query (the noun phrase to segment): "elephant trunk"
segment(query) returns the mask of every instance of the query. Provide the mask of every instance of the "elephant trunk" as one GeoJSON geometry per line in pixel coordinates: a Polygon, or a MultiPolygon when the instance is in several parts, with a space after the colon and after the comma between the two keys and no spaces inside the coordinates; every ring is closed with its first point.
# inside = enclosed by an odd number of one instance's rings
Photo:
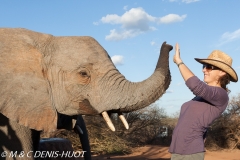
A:
{"type": "Polygon", "coordinates": [[[164,42],[162,46],[160,51],[160,55],[154,73],[147,79],[141,82],[135,83],[127,82],[130,83],[128,93],[127,99],[130,99],[128,104],[124,107],[120,108],[121,113],[122,112],[129,112],[137,110],[145,107],[156,101],[158,99],[165,93],[168,88],[170,84],[171,78],[169,67],[169,53],[172,49],[172,46],[169,45],[164,42]]]}
{"type": "Polygon", "coordinates": [[[108,91],[109,97],[114,97],[114,100],[106,100],[105,106],[100,107],[101,109],[105,108],[101,112],[108,110],[116,110],[122,112],[129,112],[137,110],[145,107],[156,101],[160,97],[163,95],[169,86],[171,78],[169,67],[169,53],[173,47],[169,45],[164,42],[161,47],[160,54],[154,73],[147,79],[141,82],[134,83],[129,81],[125,79],[125,77],[118,73],[112,74],[112,78],[114,83],[110,85],[110,91],[108,91]],[[116,85],[116,83],[119,84],[120,85],[116,85]]]}

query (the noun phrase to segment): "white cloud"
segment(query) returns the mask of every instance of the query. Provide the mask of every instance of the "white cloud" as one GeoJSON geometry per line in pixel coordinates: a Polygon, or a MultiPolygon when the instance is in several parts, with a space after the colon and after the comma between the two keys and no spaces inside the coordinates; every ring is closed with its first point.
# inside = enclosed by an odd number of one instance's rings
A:
{"type": "Polygon", "coordinates": [[[141,30],[146,31],[150,29],[148,23],[155,20],[155,17],[153,17],[147,13],[141,8],[133,8],[123,14],[121,18],[122,26],[123,28],[130,29],[136,28],[141,30]]]}
{"type": "Polygon", "coordinates": [[[220,45],[230,42],[231,42],[240,38],[240,29],[237,30],[233,32],[226,32],[221,36],[220,41],[220,45]]]}
{"type": "Polygon", "coordinates": [[[112,60],[115,65],[123,65],[123,56],[119,55],[115,55],[111,57],[112,60]]]}
{"type": "Polygon", "coordinates": [[[176,14],[169,14],[165,16],[160,18],[159,19],[158,23],[162,23],[166,24],[169,23],[180,22],[184,20],[187,16],[186,14],[181,16],[180,16],[176,14]]]}
{"type": "Polygon", "coordinates": [[[156,44],[156,42],[155,41],[151,41],[150,43],[152,46],[156,44]]]}
{"type": "Polygon", "coordinates": [[[101,22],[106,23],[114,24],[118,24],[121,23],[121,17],[117,16],[119,15],[113,14],[111,15],[107,15],[106,17],[102,17],[101,20],[101,22]]]}
{"type": "Polygon", "coordinates": [[[123,29],[137,29],[145,31],[149,30],[153,30],[149,27],[148,23],[155,20],[155,17],[153,17],[148,14],[141,8],[133,8],[128,11],[127,11],[121,16],[115,15],[117,14],[108,15],[104,17],[101,18],[101,22],[105,23],[116,24],[121,24],[123,29]]]}
{"type": "Polygon", "coordinates": [[[190,3],[197,2],[201,0],[182,0],[183,3],[188,3],[186,4],[190,3]]]}
{"type": "Polygon", "coordinates": [[[120,40],[137,36],[137,35],[150,31],[158,30],[155,28],[156,27],[149,25],[154,23],[157,24],[163,24],[177,22],[183,21],[186,17],[186,15],[182,15],[182,16],[175,14],[170,14],[163,17],[155,17],[148,14],[144,9],[139,7],[140,8],[133,8],[127,11],[122,15],[120,16],[116,14],[109,14],[101,18],[101,22],[106,24],[117,25],[121,25],[120,29],[113,29],[111,30],[109,35],[106,36],[106,40],[120,40]]]}
{"type": "Polygon", "coordinates": [[[130,30],[118,31],[114,29],[112,30],[110,30],[110,34],[105,37],[106,40],[110,40],[117,41],[129,38],[134,37],[137,35],[141,34],[142,32],[138,30],[130,30]]]}

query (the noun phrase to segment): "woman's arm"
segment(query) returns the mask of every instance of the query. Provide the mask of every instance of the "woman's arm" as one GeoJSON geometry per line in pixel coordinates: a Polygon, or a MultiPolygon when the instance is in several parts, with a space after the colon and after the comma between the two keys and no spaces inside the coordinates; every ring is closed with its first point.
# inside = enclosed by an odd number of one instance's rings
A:
{"type": "Polygon", "coordinates": [[[226,104],[227,101],[228,103],[228,97],[226,92],[218,87],[213,87],[208,85],[202,81],[197,78],[191,71],[182,61],[180,57],[180,51],[178,43],[176,43],[175,50],[175,54],[173,58],[174,63],[175,63],[178,65],[180,72],[188,87],[193,93],[194,95],[202,97],[204,99],[212,104],[216,106],[222,106],[226,104]]]}
{"type": "Polygon", "coordinates": [[[226,91],[223,89],[219,87],[211,86],[207,85],[205,82],[201,81],[198,77],[194,76],[193,77],[186,81],[186,83],[187,87],[191,90],[194,95],[201,97],[212,104],[212,105],[217,106],[225,106],[227,103],[229,99],[226,91]]]}
{"type": "Polygon", "coordinates": [[[174,63],[176,63],[177,64],[181,74],[184,80],[186,81],[190,78],[194,76],[194,75],[191,71],[183,62],[180,57],[180,49],[178,43],[176,43],[175,50],[175,54],[173,58],[174,63]]]}

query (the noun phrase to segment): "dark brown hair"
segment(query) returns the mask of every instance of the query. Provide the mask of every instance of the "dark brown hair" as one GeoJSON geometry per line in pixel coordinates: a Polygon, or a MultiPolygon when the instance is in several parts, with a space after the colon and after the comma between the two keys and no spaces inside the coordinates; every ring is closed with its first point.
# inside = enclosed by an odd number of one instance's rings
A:
{"type": "Polygon", "coordinates": [[[219,78],[219,82],[222,88],[226,90],[227,92],[231,92],[230,91],[227,87],[227,84],[231,83],[230,82],[230,76],[227,72],[226,74],[222,76],[219,78]]]}

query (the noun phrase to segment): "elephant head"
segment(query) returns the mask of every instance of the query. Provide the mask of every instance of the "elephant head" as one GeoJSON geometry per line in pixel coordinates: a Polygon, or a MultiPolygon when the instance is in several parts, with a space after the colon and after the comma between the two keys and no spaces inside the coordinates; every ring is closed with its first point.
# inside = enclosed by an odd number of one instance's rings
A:
{"type": "Polygon", "coordinates": [[[2,28],[0,31],[0,72],[0,112],[9,118],[23,125],[36,130],[53,131],[56,129],[57,119],[57,112],[68,115],[73,115],[86,114],[93,115],[103,113],[106,111],[121,112],[130,112],[147,106],[155,101],[164,94],[170,83],[171,79],[169,67],[169,53],[173,47],[164,42],[161,48],[161,52],[154,73],[147,79],[141,82],[134,83],[129,81],[117,70],[106,51],[96,40],[91,37],[83,36],[73,36],[57,37],[24,29],[14,29],[2,28]]]}

